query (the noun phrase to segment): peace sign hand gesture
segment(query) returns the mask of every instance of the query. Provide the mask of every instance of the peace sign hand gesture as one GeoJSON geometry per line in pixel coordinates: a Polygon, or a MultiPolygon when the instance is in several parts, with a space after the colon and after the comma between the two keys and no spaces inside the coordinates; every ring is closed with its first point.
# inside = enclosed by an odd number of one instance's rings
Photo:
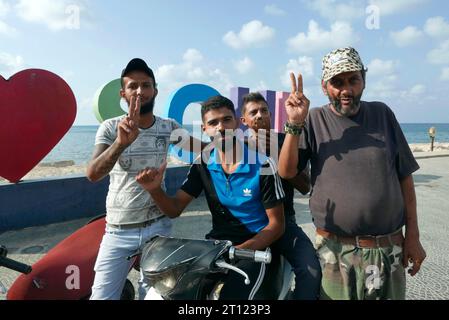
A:
{"type": "Polygon", "coordinates": [[[298,75],[298,82],[296,82],[296,78],[294,73],[291,73],[290,76],[291,77],[292,91],[290,95],[285,104],[287,114],[289,122],[293,124],[303,124],[307,118],[310,102],[307,98],[303,93],[303,79],[301,74],[298,75]]]}
{"type": "Polygon", "coordinates": [[[137,138],[139,134],[139,122],[140,118],[141,98],[132,96],[130,100],[129,114],[119,123],[118,127],[118,131],[117,142],[122,146],[127,147],[133,143],[137,138]]]}

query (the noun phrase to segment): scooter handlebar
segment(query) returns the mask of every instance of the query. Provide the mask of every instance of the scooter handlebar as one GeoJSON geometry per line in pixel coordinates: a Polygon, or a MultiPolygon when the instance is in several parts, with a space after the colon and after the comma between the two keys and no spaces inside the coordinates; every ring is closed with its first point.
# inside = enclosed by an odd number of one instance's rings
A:
{"type": "Polygon", "coordinates": [[[250,260],[261,263],[269,264],[271,261],[272,257],[271,253],[268,248],[266,251],[262,251],[247,249],[240,249],[233,247],[231,247],[229,251],[229,256],[231,260],[232,260],[236,258],[243,260],[250,260]]]}
{"type": "Polygon", "coordinates": [[[5,267],[10,269],[24,274],[28,274],[31,273],[32,269],[32,267],[30,266],[16,261],[5,257],[0,257],[0,267],[5,267]]]}

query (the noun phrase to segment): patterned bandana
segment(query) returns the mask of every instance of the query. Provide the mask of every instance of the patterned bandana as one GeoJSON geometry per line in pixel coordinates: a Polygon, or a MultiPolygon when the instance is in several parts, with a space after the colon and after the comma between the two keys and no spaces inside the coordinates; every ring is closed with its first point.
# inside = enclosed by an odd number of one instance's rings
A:
{"type": "Polygon", "coordinates": [[[342,73],[356,71],[360,71],[364,69],[362,61],[358,53],[354,48],[350,47],[340,48],[333,51],[328,54],[323,58],[323,62],[322,69],[323,69],[322,80],[326,82],[335,76],[342,73]]]}

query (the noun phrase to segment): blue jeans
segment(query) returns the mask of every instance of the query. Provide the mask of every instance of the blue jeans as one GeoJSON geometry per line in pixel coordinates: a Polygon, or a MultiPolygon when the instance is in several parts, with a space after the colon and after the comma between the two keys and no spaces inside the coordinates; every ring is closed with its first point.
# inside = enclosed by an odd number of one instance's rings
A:
{"type": "MultiPolygon", "coordinates": [[[[129,229],[125,230],[106,226],[106,231],[101,243],[95,266],[95,277],[90,300],[119,300],[127,278],[128,273],[131,267],[131,261],[126,259],[135,253],[143,245],[150,239],[156,235],[160,235],[169,236],[172,224],[169,218],[164,218],[144,228],[129,229]]],[[[151,286],[144,281],[143,273],[141,272],[139,283],[139,298],[143,299],[151,286]]]]}
{"type": "Polygon", "coordinates": [[[317,300],[319,297],[322,277],[321,268],[316,250],[308,237],[296,223],[294,217],[286,217],[285,224],[285,231],[282,237],[275,242],[274,249],[285,257],[292,267],[295,274],[295,288],[292,298],[296,300],[317,300]]]}

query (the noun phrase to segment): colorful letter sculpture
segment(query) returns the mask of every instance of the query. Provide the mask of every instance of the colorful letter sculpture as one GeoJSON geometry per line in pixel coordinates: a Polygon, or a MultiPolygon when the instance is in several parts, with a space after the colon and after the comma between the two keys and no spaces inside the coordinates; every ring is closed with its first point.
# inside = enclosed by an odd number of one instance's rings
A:
{"type": "MultiPolygon", "coordinates": [[[[285,92],[277,92],[269,90],[261,91],[260,92],[267,102],[268,107],[271,114],[271,127],[277,132],[283,132],[284,128],[283,127],[287,118],[285,109],[284,105],[286,100],[288,99],[289,93],[285,92]]],[[[230,91],[230,98],[233,102],[236,110],[237,119],[240,119],[243,102],[243,97],[250,92],[250,88],[238,87],[233,87],[230,91]]],[[[244,132],[247,128],[241,124],[240,127],[244,132]]]]}
{"type": "Polygon", "coordinates": [[[68,84],[60,77],[48,71],[36,69],[30,69],[19,72],[8,80],[0,76],[0,111],[3,115],[3,120],[0,129],[0,175],[10,181],[16,183],[39,163],[54,147],[70,129],[76,117],[76,99],[68,84]]]}
{"type": "MultiPolygon", "coordinates": [[[[168,118],[172,118],[182,125],[183,121],[183,116],[186,109],[191,103],[201,103],[214,96],[221,95],[218,91],[211,87],[203,84],[190,84],[179,89],[172,93],[168,100],[162,116],[168,118]]],[[[170,152],[177,156],[182,161],[191,164],[196,156],[192,153],[184,151],[177,147],[173,147],[170,152]]]]}
{"type": "Polygon", "coordinates": [[[114,118],[125,114],[125,111],[121,108],[120,104],[121,98],[119,94],[121,87],[121,79],[117,79],[110,82],[99,89],[98,90],[95,96],[94,103],[94,113],[97,120],[101,123],[108,119],[114,118]]]}
{"type": "Polygon", "coordinates": [[[218,91],[211,87],[203,84],[190,84],[179,89],[172,93],[167,102],[164,110],[165,114],[162,115],[163,117],[172,118],[182,125],[184,112],[188,105],[192,103],[201,103],[214,96],[221,95],[218,91]]]}

